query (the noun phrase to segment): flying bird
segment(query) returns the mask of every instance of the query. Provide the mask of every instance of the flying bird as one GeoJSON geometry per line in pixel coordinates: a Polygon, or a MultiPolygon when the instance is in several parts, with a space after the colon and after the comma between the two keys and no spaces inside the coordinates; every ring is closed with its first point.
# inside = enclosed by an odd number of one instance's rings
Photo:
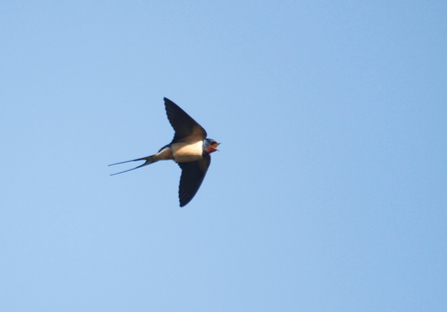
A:
{"type": "Polygon", "coordinates": [[[211,161],[210,154],[216,151],[219,144],[215,140],[208,138],[205,129],[192,118],[182,109],[169,99],[164,98],[165,107],[168,119],[175,132],[173,140],[168,144],[162,147],[156,154],[149,156],[112,164],[110,166],[136,161],[145,161],[144,163],[134,168],[113,174],[114,175],[134,170],[161,160],[174,160],[180,167],[182,171],[179,187],[179,195],[180,207],[187,205],[194,197],[201,185],[205,176],[211,161]]]}

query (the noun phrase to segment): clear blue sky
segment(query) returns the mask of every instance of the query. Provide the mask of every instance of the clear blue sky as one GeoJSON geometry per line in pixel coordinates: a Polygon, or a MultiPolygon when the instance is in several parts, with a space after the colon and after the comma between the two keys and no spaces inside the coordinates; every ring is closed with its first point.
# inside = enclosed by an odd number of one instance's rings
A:
{"type": "Polygon", "coordinates": [[[257,311],[386,311],[447,312],[447,4],[443,1],[310,1],[0,1],[0,141],[2,170],[0,205],[0,303],[2,311],[257,311]],[[178,208],[179,167],[174,162],[162,162],[115,177],[108,175],[131,166],[110,167],[106,165],[152,154],[172,139],[173,132],[164,112],[163,97],[169,97],[205,127],[210,137],[222,143],[199,192],[186,208],[178,208]]]}

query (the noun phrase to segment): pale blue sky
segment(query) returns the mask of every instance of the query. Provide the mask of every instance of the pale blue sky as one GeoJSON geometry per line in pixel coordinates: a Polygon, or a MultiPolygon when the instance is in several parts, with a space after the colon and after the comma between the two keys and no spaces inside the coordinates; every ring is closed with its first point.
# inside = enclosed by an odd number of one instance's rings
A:
{"type": "Polygon", "coordinates": [[[442,1],[45,1],[0,1],[0,131],[2,171],[0,208],[0,304],[3,311],[322,311],[427,311],[447,311],[447,4],[442,1]],[[108,174],[131,167],[110,167],[106,165],[152,154],[172,139],[173,132],[164,112],[163,96],[175,102],[206,128],[210,137],[222,143],[199,192],[188,206],[179,209],[177,196],[180,169],[174,162],[162,162],[112,178],[108,174]]]}

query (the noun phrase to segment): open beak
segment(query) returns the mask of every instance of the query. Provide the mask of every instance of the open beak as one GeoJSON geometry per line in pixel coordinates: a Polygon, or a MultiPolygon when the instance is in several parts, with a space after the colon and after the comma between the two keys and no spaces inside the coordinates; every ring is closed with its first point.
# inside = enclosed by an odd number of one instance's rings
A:
{"type": "Polygon", "coordinates": [[[211,147],[213,151],[218,151],[217,146],[221,144],[219,143],[215,142],[217,143],[212,144],[211,147]]]}

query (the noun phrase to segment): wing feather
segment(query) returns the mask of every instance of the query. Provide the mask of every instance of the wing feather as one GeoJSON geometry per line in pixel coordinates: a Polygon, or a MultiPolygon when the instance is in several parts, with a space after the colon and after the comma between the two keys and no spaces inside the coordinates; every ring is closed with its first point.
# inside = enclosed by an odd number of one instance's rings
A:
{"type": "Polygon", "coordinates": [[[193,162],[182,162],[178,164],[182,170],[181,179],[180,177],[179,193],[180,207],[183,207],[189,203],[193,198],[197,192],[201,185],[203,181],[210,164],[211,160],[210,155],[207,154],[200,160],[193,162]]]}
{"type": "Polygon", "coordinates": [[[174,143],[180,141],[190,142],[191,143],[203,140],[207,137],[207,133],[200,124],[199,124],[176,104],[170,100],[164,97],[166,111],[168,119],[175,132],[174,138],[171,143],[174,143]]]}

